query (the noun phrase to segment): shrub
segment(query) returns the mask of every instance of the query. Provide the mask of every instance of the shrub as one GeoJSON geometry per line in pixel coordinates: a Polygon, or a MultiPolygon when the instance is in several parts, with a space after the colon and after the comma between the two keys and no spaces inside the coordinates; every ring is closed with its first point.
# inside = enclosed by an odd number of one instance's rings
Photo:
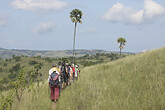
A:
{"type": "Polygon", "coordinates": [[[19,62],[17,61],[21,61],[21,56],[15,56],[14,58],[15,60],[15,61],[19,62]]]}
{"type": "Polygon", "coordinates": [[[52,61],[52,59],[48,57],[47,58],[46,56],[45,61],[48,61],[50,64],[52,61]]]}
{"type": "Polygon", "coordinates": [[[0,72],[3,72],[3,70],[4,69],[0,68],[0,72]]]}
{"type": "Polygon", "coordinates": [[[18,72],[21,68],[20,64],[19,63],[14,66],[9,70],[11,73],[18,72]]]}
{"type": "Polygon", "coordinates": [[[7,66],[7,63],[3,63],[3,66],[7,66]]]}
{"type": "Polygon", "coordinates": [[[33,65],[38,64],[38,62],[34,60],[33,61],[29,61],[29,65],[33,65]]]}

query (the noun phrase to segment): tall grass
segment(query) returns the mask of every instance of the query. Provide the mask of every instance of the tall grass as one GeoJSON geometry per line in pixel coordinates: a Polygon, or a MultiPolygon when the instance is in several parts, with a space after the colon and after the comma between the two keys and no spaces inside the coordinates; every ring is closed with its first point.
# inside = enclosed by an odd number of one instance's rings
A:
{"type": "Polygon", "coordinates": [[[67,88],[61,95],[60,100],[57,107],[58,110],[165,110],[165,48],[151,51],[139,54],[134,56],[130,56],[120,60],[94,66],[88,67],[82,70],[81,74],[81,78],[73,85],[67,88]]]}
{"type": "MultiPolygon", "coordinates": [[[[94,66],[84,68],[81,72],[81,76],[79,80],[70,86],[65,89],[62,93],[59,101],[57,107],[58,110],[164,110],[165,108],[165,48],[162,49],[151,51],[133,56],[130,56],[120,60],[94,66]]],[[[52,104],[50,100],[50,93],[47,81],[41,82],[39,87],[37,87],[37,84],[25,90],[19,101],[15,96],[12,107],[12,110],[50,110],[52,104]]],[[[3,94],[5,96],[5,90],[3,94]]]]}
{"type": "Polygon", "coordinates": [[[13,103],[12,110],[50,110],[51,108],[50,93],[48,86],[48,85],[47,81],[40,83],[40,85],[38,88],[37,84],[32,87],[25,90],[24,93],[21,98],[20,101],[16,98],[14,99],[13,103]]]}

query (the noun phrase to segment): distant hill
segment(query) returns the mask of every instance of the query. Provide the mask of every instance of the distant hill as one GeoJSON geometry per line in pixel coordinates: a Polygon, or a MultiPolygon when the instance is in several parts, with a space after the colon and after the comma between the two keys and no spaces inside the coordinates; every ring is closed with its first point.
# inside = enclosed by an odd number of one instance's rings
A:
{"type": "MultiPolygon", "coordinates": [[[[12,55],[20,56],[22,55],[31,57],[32,56],[36,56],[47,57],[51,57],[55,58],[60,57],[67,57],[72,56],[72,50],[66,50],[50,51],[46,51],[30,50],[24,50],[10,49],[6,49],[0,48],[0,58],[12,58],[12,55]]],[[[80,49],[75,51],[77,57],[78,56],[79,57],[80,56],[87,55],[85,54],[93,55],[97,53],[111,53],[110,51],[106,51],[98,49],[90,50],[80,49]]]]}

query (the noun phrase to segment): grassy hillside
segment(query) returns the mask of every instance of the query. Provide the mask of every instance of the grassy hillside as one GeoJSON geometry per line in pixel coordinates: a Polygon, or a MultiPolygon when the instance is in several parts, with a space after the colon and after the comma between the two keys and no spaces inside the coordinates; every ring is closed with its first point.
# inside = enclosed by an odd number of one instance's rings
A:
{"type": "MultiPolygon", "coordinates": [[[[70,86],[65,89],[62,93],[57,107],[58,110],[164,110],[165,108],[165,52],[165,48],[160,49],[147,52],[132,56],[127,57],[116,61],[112,61],[108,63],[98,64],[94,66],[86,67],[81,71],[81,76],[79,80],[70,86]]],[[[22,96],[18,99],[14,96],[12,105],[12,109],[15,110],[47,110],[51,109],[50,92],[48,88],[48,83],[45,81],[40,83],[39,87],[34,85],[29,88],[24,90],[22,96]]],[[[3,96],[9,92],[1,92],[3,96]]],[[[85,58],[91,58],[91,56],[85,56],[85,58]]],[[[49,69],[45,67],[46,71],[49,69]]]]}
{"type": "Polygon", "coordinates": [[[58,110],[165,110],[165,48],[161,48],[163,49],[155,50],[151,51],[132,56],[127,57],[120,60],[104,64],[99,64],[95,66],[88,67],[82,70],[81,76],[80,80],[73,85],[67,88],[62,94],[60,100],[58,104],[58,110]]]}
{"type": "MultiPolygon", "coordinates": [[[[33,75],[33,79],[36,75],[37,69],[36,67],[40,67],[38,73],[39,71],[39,75],[41,74],[43,75],[38,77],[43,80],[46,80],[48,76],[48,71],[51,67],[52,63],[56,63],[60,61],[62,62],[64,60],[68,62],[69,63],[71,63],[73,59],[72,57],[64,58],[55,58],[57,59],[46,57],[47,58],[43,58],[40,56],[31,57],[21,56],[14,56],[14,54],[12,59],[0,59],[0,91],[4,89],[2,88],[8,88],[10,81],[14,81],[16,79],[20,72],[19,71],[23,69],[23,70],[25,73],[25,74],[27,81],[28,82],[33,75]]],[[[102,54],[97,53],[96,55],[87,55],[77,58],[76,59],[76,64],[80,65],[79,66],[79,67],[83,67],[93,65],[100,63],[106,62],[114,60],[119,59],[119,55],[117,54],[112,53],[110,54],[106,54],[102,53],[102,54]]],[[[124,58],[127,55],[123,55],[124,58]]]]}

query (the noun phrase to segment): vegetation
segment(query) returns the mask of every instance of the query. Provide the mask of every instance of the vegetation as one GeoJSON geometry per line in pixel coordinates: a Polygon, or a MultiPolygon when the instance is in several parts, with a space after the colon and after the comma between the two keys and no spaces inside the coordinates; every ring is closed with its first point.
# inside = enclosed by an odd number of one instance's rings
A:
{"type": "Polygon", "coordinates": [[[75,49],[75,41],[76,33],[76,29],[77,23],[82,23],[81,18],[82,20],[82,15],[83,15],[82,11],[79,10],[79,9],[75,9],[70,12],[70,17],[72,22],[75,23],[74,35],[73,48],[73,64],[75,64],[75,51],[74,53],[75,49]]]}
{"type": "MultiPolygon", "coordinates": [[[[26,82],[30,82],[31,78],[35,78],[32,80],[39,82],[37,81],[44,81],[47,79],[48,75],[48,71],[53,63],[57,63],[60,61],[65,61],[69,63],[72,63],[73,57],[69,57],[55,58],[57,59],[46,57],[47,58],[43,58],[40,56],[31,57],[21,56],[17,56],[13,55],[12,59],[1,59],[0,62],[1,67],[0,68],[0,76],[1,74],[0,81],[0,91],[7,90],[9,89],[10,83],[11,82],[16,80],[20,73],[20,71],[24,70],[26,82]],[[35,79],[38,76],[42,76],[38,78],[40,79],[35,79]],[[18,58],[20,60],[15,60],[18,58]]],[[[77,58],[75,63],[79,65],[80,68],[97,64],[110,61],[115,60],[119,58],[119,55],[117,54],[112,53],[108,54],[100,53],[98,53],[94,55],[87,55],[80,57],[77,58]]],[[[123,54],[122,57],[127,56],[123,54]]]]}
{"type": "MultiPolygon", "coordinates": [[[[62,92],[57,108],[59,110],[78,110],[76,109],[85,110],[115,110],[119,109],[126,110],[137,110],[141,109],[148,110],[161,110],[165,109],[165,102],[164,104],[165,96],[164,90],[165,84],[165,55],[165,48],[162,49],[151,51],[133,56],[129,56],[125,58],[119,60],[97,65],[86,67],[81,71],[81,76],[79,80],[72,85],[67,88],[62,92]]],[[[10,84],[12,88],[11,90],[1,92],[1,100],[0,98],[1,109],[3,110],[3,107],[10,110],[10,108],[20,110],[24,109],[25,110],[31,109],[32,110],[44,110],[51,109],[50,92],[46,81],[39,82],[39,85],[31,80],[32,83],[28,84],[27,81],[25,72],[20,71],[14,82],[10,84]]],[[[43,60],[45,61],[41,69],[43,70],[44,67],[47,72],[51,65],[44,59],[30,58],[26,57],[26,62],[28,66],[30,61],[35,61],[40,62],[43,60]],[[46,64],[50,66],[45,67],[46,64]]],[[[107,55],[98,54],[94,55],[95,56],[87,55],[81,57],[82,60],[85,59],[91,60],[102,59],[100,58],[107,55]]],[[[52,58],[53,62],[59,60],[59,59],[53,59],[52,58]]],[[[47,80],[47,75],[42,79],[47,80]]],[[[15,60],[11,60],[11,62],[16,62],[15,60]]],[[[25,58],[21,58],[21,62],[25,58]]],[[[27,67],[25,65],[24,70],[27,67]]],[[[35,77],[31,79],[35,80],[35,77]]],[[[69,57],[67,60],[70,61],[69,57]]],[[[4,62],[1,60],[2,64],[4,62]]],[[[4,67],[2,67],[4,72],[4,67]]],[[[20,62],[21,68],[22,66],[20,62]]],[[[32,67],[34,68],[34,64],[32,67]]],[[[61,59],[66,59],[62,58],[61,59]]]]}
{"type": "Polygon", "coordinates": [[[121,55],[121,51],[123,48],[124,45],[125,47],[126,39],[121,37],[117,39],[117,43],[119,43],[120,53],[120,57],[121,55]]]}
{"type": "MultiPolygon", "coordinates": [[[[110,53],[105,54],[107,53],[97,53],[94,55],[88,55],[88,54],[78,58],[76,58],[76,64],[80,64],[85,67],[88,66],[94,65],[107,62],[119,59],[120,56],[118,54],[112,53],[108,54],[110,53]]],[[[122,57],[123,57],[127,56],[123,54],[122,57]]]]}
{"type": "MultiPolygon", "coordinates": [[[[53,63],[56,63],[60,61],[66,61],[69,63],[71,63],[73,59],[72,57],[65,58],[65,57],[55,59],[53,58],[45,57],[47,58],[43,58],[40,56],[28,57],[21,55],[23,56],[17,56],[13,55],[11,59],[0,59],[0,65],[2,65],[0,69],[0,76],[1,74],[0,83],[1,98],[0,101],[1,106],[0,110],[9,109],[15,109],[19,110],[32,108],[30,109],[38,109],[43,110],[48,109],[51,105],[50,106],[49,92],[47,84],[47,79],[48,75],[47,73],[53,63]],[[44,97],[39,97],[41,95],[44,97]],[[41,106],[41,102],[42,104],[44,106],[41,106]]],[[[76,64],[77,64],[81,67],[89,66],[94,65],[100,63],[106,62],[120,58],[118,54],[110,53],[111,54],[98,53],[94,55],[87,55],[80,57],[76,59],[76,64]]],[[[125,56],[124,54],[123,57],[125,56]]]]}
{"type": "Polygon", "coordinates": [[[151,51],[133,56],[127,57],[123,59],[111,62],[104,64],[99,64],[95,66],[87,67],[82,70],[80,79],[73,85],[65,90],[61,95],[60,100],[58,104],[58,110],[164,110],[165,108],[165,80],[165,55],[164,57],[165,52],[165,48],[157,50],[151,51]]]}

